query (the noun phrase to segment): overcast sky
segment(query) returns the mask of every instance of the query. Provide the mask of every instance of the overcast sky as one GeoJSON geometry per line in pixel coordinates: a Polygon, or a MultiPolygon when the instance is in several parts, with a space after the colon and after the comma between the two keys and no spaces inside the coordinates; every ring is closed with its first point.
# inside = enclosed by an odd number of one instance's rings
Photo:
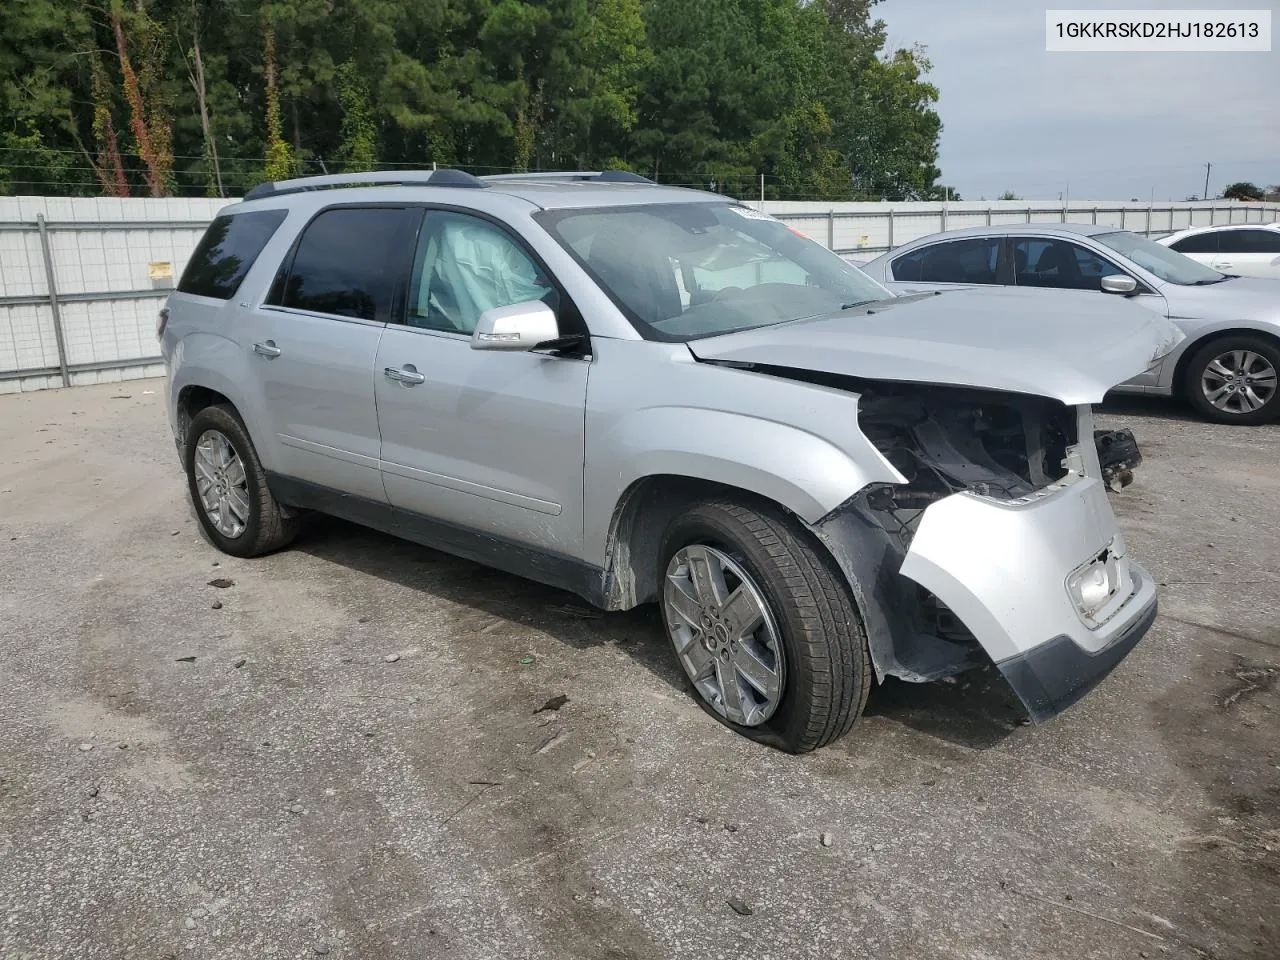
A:
{"type": "Polygon", "coordinates": [[[1007,189],[1027,198],[1052,198],[1069,189],[1071,199],[1148,199],[1183,199],[1204,190],[1205,161],[1213,162],[1209,194],[1216,197],[1228,183],[1246,179],[1262,185],[1280,183],[1280,4],[1280,0],[1212,0],[1041,2],[1023,0],[881,0],[872,13],[886,22],[891,49],[922,43],[933,65],[932,80],[940,88],[942,182],[954,186],[965,199],[994,198],[1007,189]],[[1045,9],[1273,9],[1272,53],[1048,53],[1045,49],[1045,9]]]}

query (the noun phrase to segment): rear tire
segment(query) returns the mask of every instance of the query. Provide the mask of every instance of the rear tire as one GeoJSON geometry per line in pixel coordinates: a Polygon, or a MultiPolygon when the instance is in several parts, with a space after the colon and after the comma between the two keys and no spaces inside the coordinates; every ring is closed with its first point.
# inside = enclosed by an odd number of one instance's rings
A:
{"type": "Polygon", "coordinates": [[[187,429],[183,460],[187,472],[189,492],[196,513],[207,536],[223,552],[240,557],[252,557],[278,549],[288,544],[296,535],[299,521],[285,516],[269,489],[265,473],[248,433],[235,410],[227,404],[205,407],[193,417],[187,429]]]}
{"type": "Polygon", "coordinates": [[[768,508],[748,506],[728,499],[699,503],[672,521],[664,535],[659,574],[661,610],[667,631],[700,705],[720,722],[746,737],[791,753],[804,753],[825,745],[846,734],[860,716],[869,693],[872,673],[865,633],[847,585],[835,565],[795,522],[768,508]],[[738,629],[743,619],[760,624],[750,635],[738,629]],[[710,588],[717,565],[721,571],[716,589],[710,588]],[[749,617],[739,616],[743,610],[755,610],[749,617]]]}
{"type": "Polygon", "coordinates": [[[1251,425],[1265,423],[1280,418],[1280,385],[1276,382],[1280,369],[1280,347],[1265,338],[1245,335],[1234,335],[1214,339],[1197,349],[1185,368],[1182,387],[1193,407],[1207,419],[1219,423],[1251,425]],[[1253,408],[1259,399],[1263,405],[1253,408]]]}

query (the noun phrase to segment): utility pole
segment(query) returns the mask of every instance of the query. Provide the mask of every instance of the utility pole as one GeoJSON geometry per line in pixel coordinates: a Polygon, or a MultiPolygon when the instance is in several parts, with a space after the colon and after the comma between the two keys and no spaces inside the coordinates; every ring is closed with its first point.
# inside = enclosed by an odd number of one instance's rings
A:
{"type": "Polygon", "coordinates": [[[1211,167],[1211,163],[1206,162],[1206,171],[1204,191],[1202,195],[1202,200],[1208,200],[1209,198],[1208,194],[1209,186],[1209,179],[1211,167]]]}

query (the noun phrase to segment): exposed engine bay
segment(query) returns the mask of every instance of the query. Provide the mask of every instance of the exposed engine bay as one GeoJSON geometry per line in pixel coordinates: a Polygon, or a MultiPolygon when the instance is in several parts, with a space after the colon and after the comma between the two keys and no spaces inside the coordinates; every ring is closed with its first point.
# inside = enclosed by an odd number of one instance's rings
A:
{"type": "Polygon", "coordinates": [[[961,490],[1009,502],[1029,497],[1066,476],[1068,448],[1077,442],[1077,415],[1075,409],[1050,399],[1025,395],[908,385],[876,384],[864,387],[859,404],[859,424],[865,434],[908,483],[874,485],[866,490],[867,504],[906,550],[921,513],[932,503],[961,490]]]}

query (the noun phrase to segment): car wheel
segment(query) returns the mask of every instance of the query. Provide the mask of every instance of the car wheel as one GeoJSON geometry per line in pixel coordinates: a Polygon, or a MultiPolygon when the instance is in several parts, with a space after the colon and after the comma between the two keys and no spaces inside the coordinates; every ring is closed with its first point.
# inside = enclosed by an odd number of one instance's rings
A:
{"type": "Polygon", "coordinates": [[[871,670],[865,633],[849,591],[833,562],[796,525],[779,514],[728,500],[701,503],[674,519],[664,534],[660,575],[662,616],[677,656],[703,708],[727,726],[748,737],[789,752],[802,753],[823,746],[848,732],[862,712],[870,689],[871,670]]]}
{"type": "Polygon", "coordinates": [[[279,548],[290,542],[296,534],[298,519],[285,516],[269,490],[264,471],[245,427],[233,409],[225,405],[205,407],[191,421],[187,428],[184,457],[191,500],[201,524],[211,541],[224,552],[241,557],[253,557],[279,548]]]}
{"type": "Polygon", "coordinates": [[[1280,418],[1280,350],[1271,342],[1260,337],[1232,336],[1214,340],[1206,344],[1195,353],[1186,367],[1184,389],[1193,406],[1207,418],[1219,423],[1258,424],[1280,418]]]}

